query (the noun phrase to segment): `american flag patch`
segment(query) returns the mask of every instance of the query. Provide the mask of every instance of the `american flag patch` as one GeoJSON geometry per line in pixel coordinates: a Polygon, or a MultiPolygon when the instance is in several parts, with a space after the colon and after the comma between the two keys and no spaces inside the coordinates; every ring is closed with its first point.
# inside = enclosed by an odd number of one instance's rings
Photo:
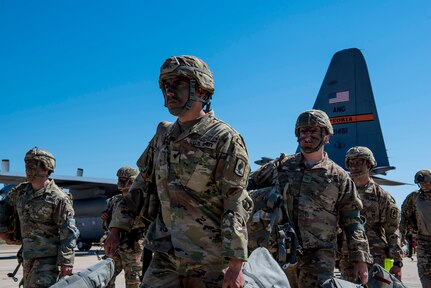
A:
{"type": "Polygon", "coordinates": [[[339,92],[335,93],[335,96],[332,92],[329,96],[328,94],[329,101],[329,104],[333,104],[343,102],[348,102],[349,100],[349,91],[342,91],[344,92],[339,92]]]}

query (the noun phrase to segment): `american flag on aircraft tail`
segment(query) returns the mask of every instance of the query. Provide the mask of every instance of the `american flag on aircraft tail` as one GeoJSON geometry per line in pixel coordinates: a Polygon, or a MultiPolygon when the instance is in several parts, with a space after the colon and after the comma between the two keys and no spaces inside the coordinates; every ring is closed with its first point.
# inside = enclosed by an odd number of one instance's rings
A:
{"type": "Polygon", "coordinates": [[[329,104],[333,104],[343,102],[348,102],[349,100],[349,91],[341,91],[343,92],[332,93],[328,95],[329,100],[329,104]]]}

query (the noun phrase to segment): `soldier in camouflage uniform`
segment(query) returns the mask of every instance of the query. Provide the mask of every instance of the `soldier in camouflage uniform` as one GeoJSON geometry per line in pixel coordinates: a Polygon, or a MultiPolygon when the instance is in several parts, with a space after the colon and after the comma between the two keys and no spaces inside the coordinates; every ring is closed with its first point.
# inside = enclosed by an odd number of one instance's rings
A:
{"type": "MultiPolygon", "coordinates": [[[[360,146],[349,148],[346,154],[345,159],[345,165],[349,170],[363,204],[363,208],[360,213],[366,218],[365,232],[367,236],[371,254],[375,263],[384,266],[384,258],[390,258],[394,259],[394,265],[389,272],[393,274],[401,281],[402,254],[401,241],[401,237],[399,229],[400,217],[400,210],[396,204],[395,199],[379,185],[375,183],[371,177],[371,170],[375,167],[377,163],[371,150],[366,147],[360,146]]],[[[353,264],[349,261],[346,247],[343,247],[343,256],[340,262],[340,268],[343,279],[353,282],[356,280],[353,274],[353,264]]]]}
{"type": "MultiPolygon", "coordinates": [[[[114,288],[116,277],[124,268],[125,274],[126,288],[136,288],[140,286],[140,273],[142,269],[141,255],[143,248],[143,232],[144,224],[139,217],[136,218],[130,233],[124,233],[120,239],[121,243],[117,251],[113,257],[115,265],[115,273],[108,284],[107,288],[114,288]]],[[[127,194],[130,187],[138,174],[137,170],[130,167],[122,167],[117,171],[118,183],[118,189],[123,193],[114,196],[108,200],[107,210],[103,211],[101,217],[104,223],[104,227],[109,227],[114,209],[118,209],[119,204],[127,194]]]]}
{"type": "Polygon", "coordinates": [[[25,166],[27,182],[22,183],[15,187],[9,194],[10,202],[14,210],[15,221],[19,222],[20,229],[17,244],[22,244],[23,270],[23,283],[25,288],[36,287],[49,287],[57,281],[61,276],[72,275],[74,260],[74,250],[79,233],[75,223],[71,198],[49,178],[55,167],[55,157],[49,152],[35,147],[25,154],[25,166]]]}
{"type": "Polygon", "coordinates": [[[417,183],[420,189],[409,194],[403,203],[402,208],[400,229],[403,236],[408,231],[416,231],[417,235],[417,263],[419,276],[423,287],[431,288],[431,204],[431,170],[425,169],[417,172],[415,176],[415,183],[417,183]]]}
{"type": "Polygon", "coordinates": [[[257,189],[271,185],[274,171],[278,174],[278,181],[288,210],[289,216],[295,228],[302,249],[298,250],[298,262],[295,266],[290,265],[287,270],[287,276],[292,287],[319,287],[324,281],[333,276],[335,265],[335,261],[337,229],[337,218],[339,218],[339,223],[346,233],[350,259],[355,262],[355,275],[360,276],[362,283],[366,283],[368,276],[367,264],[372,262],[364,229],[359,212],[362,207],[361,201],[358,195],[353,182],[344,170],[332,161],[324,151],[324,145],[329,142],[329,138],[333,133],[333,129],[329,119],[325,112],[318,110],[309,110],[300,114],[296,123],[295,134],[302,152],[289,156],[284,155],[266,164],[252,174],[249,183],[249,189],[257,189]]]}
{"type": "Polygon", "coordinates": [[[146,238],[155,253],[143,280],[143,287],[223,287],[242,287],[244,280],[242,265],[247,258],[247,234],[246,223],[252,210],[252,201],[245,189],[250,168],[245,144],[241,136],[233,128],[216,118],[209,106],[214,90],[213,75],[205,62],[195,56],[175,56],[167,59],[161,67],[159,85],[164,95],[165,105],[171,114],[178,117],[175,123],[161,122],[156,133],[137,163],[140,172],[124,202],[121,213],[115,213],[110,225],[111,231],[105,246],[106,253],[110,256],[117,247],[119,231],[130,229],[132,219],[138,215],[150,221],[156,217],[149,228],[146,238]]]}

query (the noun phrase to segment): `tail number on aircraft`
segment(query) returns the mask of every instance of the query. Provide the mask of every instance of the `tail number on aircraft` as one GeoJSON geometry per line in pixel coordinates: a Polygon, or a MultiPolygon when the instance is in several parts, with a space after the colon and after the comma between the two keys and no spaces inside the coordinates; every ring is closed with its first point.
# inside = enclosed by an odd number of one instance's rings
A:
{"type": "Polygon", "coordinates": [[[339,135],[348,134],[348,129],[346,128],[337,128],[339,129],[334,129],[334,135],[339,135]]]}

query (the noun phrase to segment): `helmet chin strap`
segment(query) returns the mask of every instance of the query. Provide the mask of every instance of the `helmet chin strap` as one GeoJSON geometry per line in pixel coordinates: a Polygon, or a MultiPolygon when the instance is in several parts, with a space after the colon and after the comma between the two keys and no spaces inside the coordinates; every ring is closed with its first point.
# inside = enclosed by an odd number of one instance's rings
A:
{"type": "Polygon", "coordinates": [[[303,152],[309,154],[307,153],[312,153],[317,151],[324,145],[323,140],[323,138],[316,147],[312,148],[311,147],[307,147],[303,148],[301,146],[301,149],[303,152]]]}

